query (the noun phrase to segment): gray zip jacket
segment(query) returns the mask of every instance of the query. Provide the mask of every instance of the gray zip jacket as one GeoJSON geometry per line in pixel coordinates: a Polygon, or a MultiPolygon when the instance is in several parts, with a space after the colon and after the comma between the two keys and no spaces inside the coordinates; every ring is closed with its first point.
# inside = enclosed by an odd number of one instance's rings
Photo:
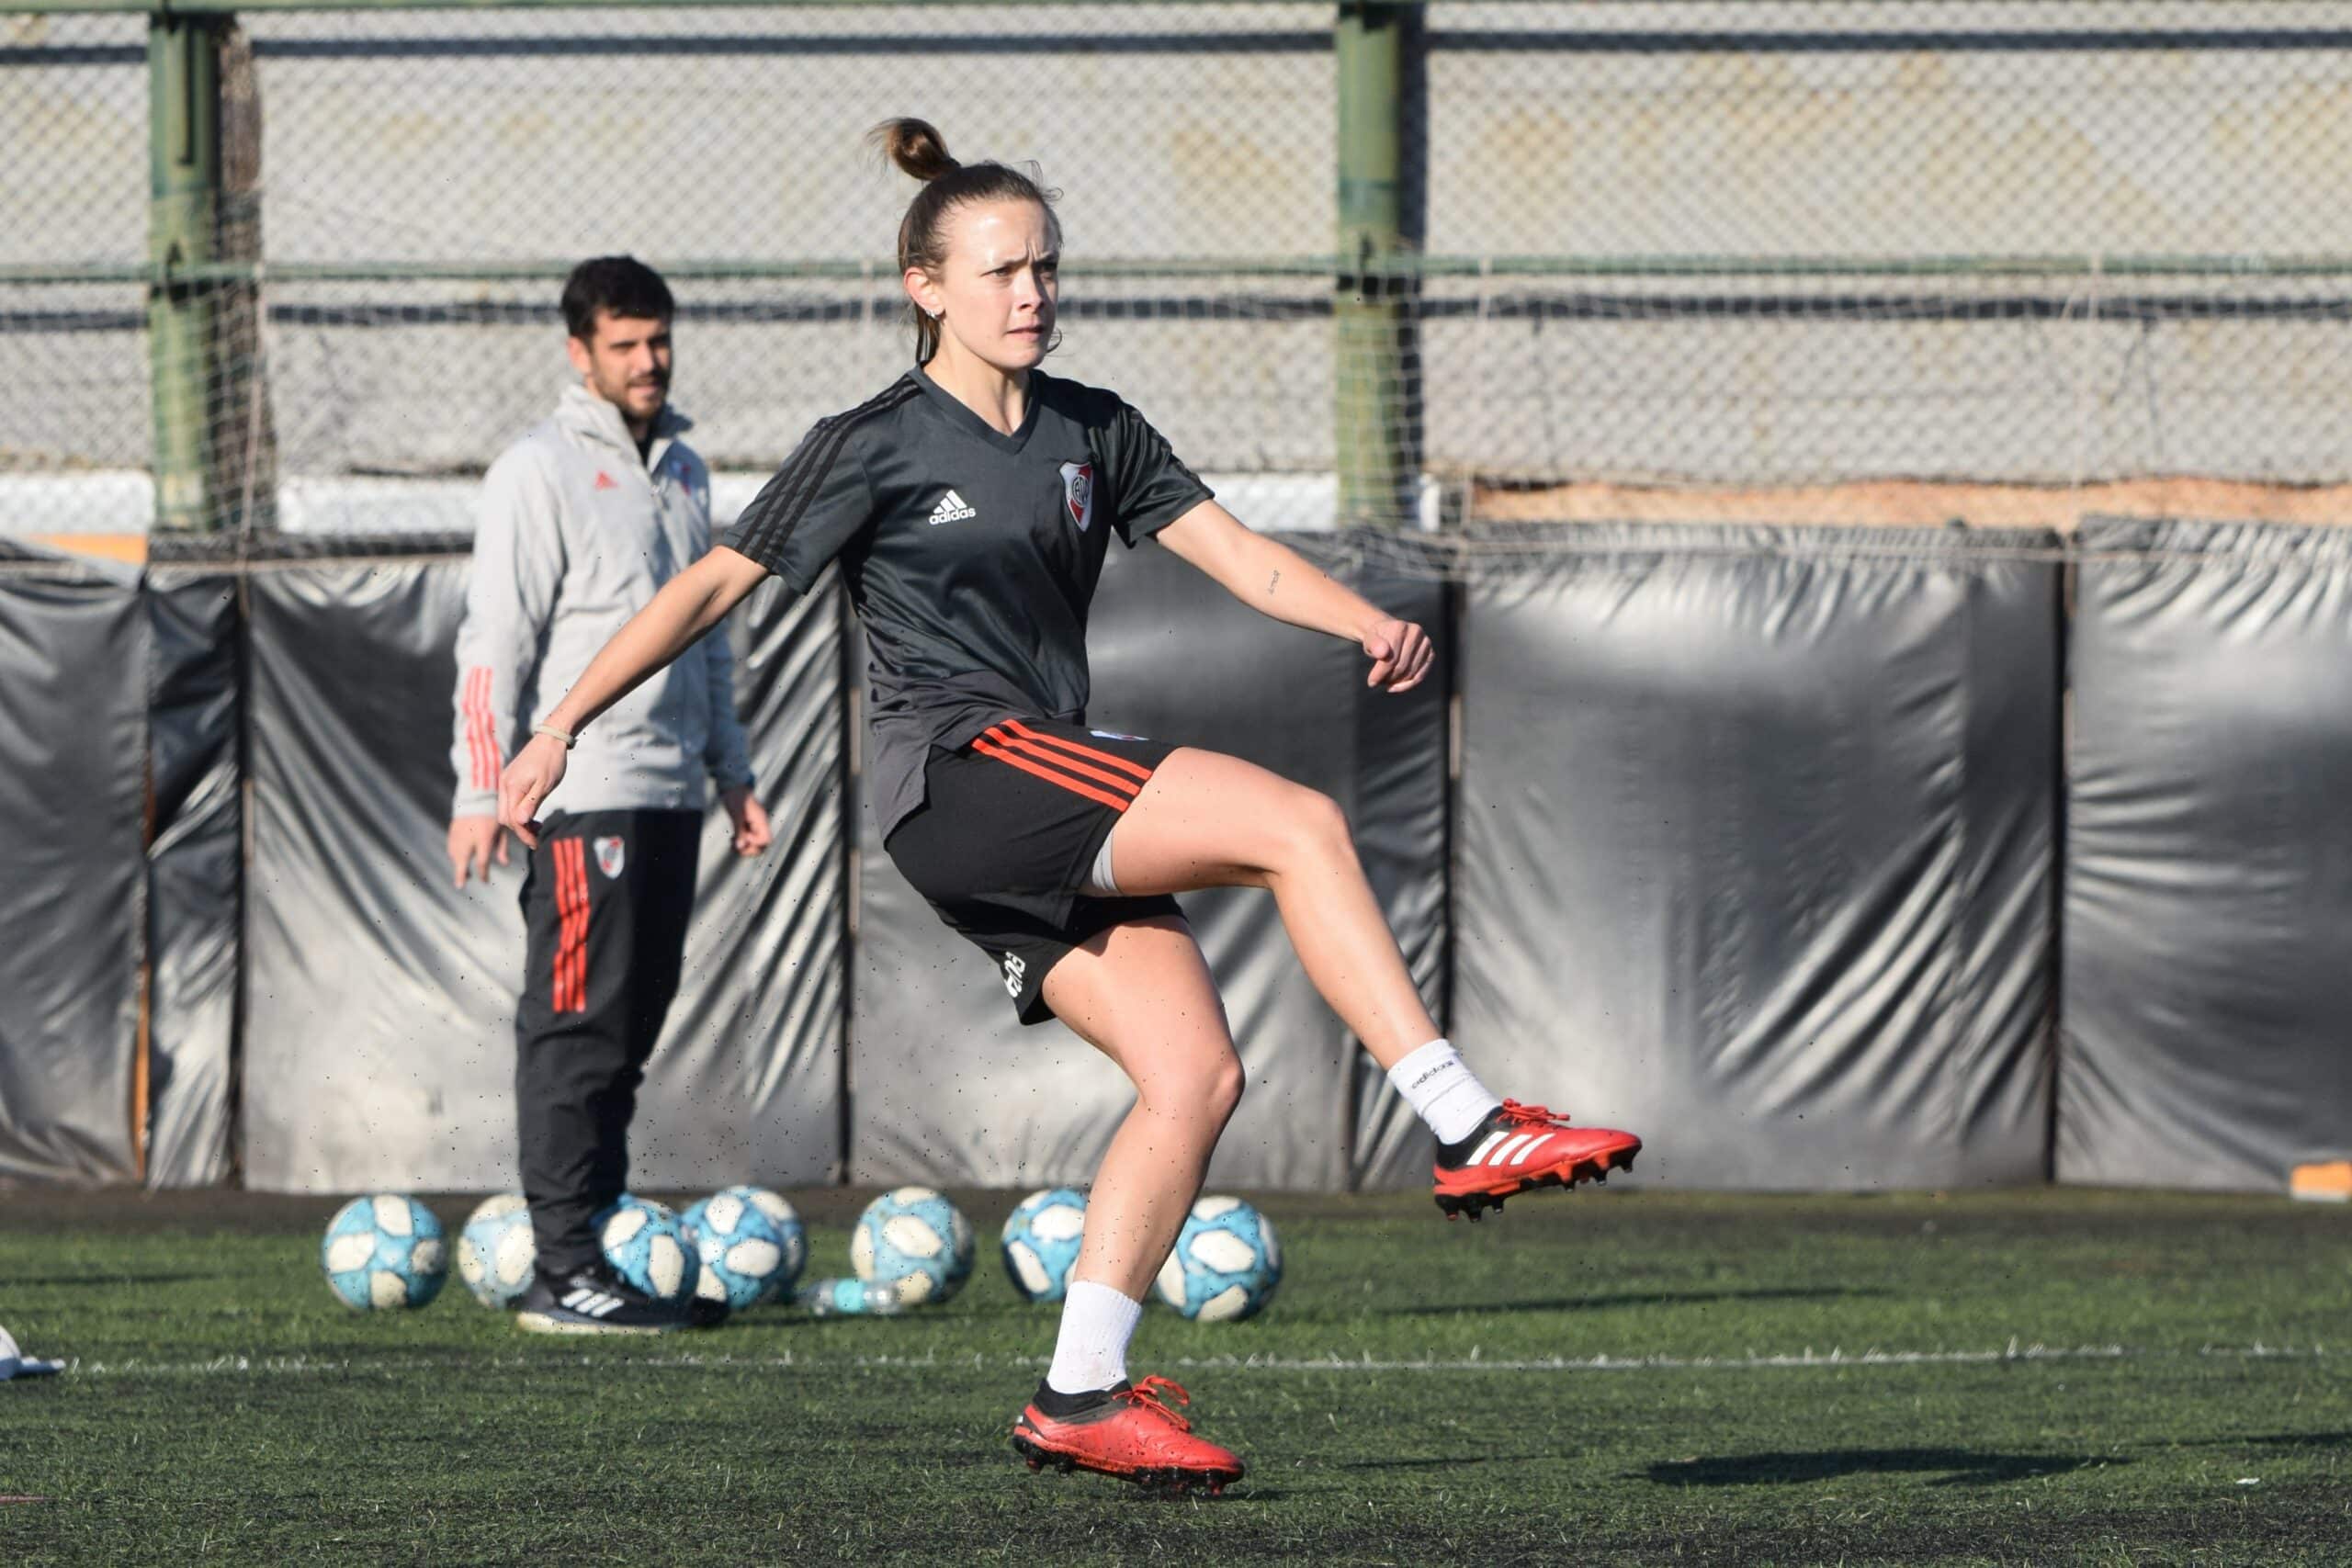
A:
{"type": "MultiPolygon", "coordinates": [[[[673,577],[709,550],[711,533],[708,468],[678,437],[691,422],[665,409],[642,461],[618,409],[576,384],[566,390],[555,412],[502,454],[486,475],[465,613],[458,640],[453,816],[495,815],[501,768],[610,637],[673,577]]],[[[722,626],[604,714],[582,734],[564,779],[541,813],[649,808],[702,810],[707,804],[707,776],[723,788],[753,782],[731,689],[731,651],[722,626]]]]}

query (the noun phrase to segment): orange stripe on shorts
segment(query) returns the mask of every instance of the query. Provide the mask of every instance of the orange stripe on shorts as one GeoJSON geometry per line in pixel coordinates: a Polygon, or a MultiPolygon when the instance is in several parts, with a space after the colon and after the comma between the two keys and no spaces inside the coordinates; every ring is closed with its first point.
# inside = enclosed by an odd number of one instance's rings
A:
{"type": "Polygon", "coordinates": [[[1117,774],[1082,762],[1032,741],[1007,735],[992,729],[988,737],[1008,750],[1023,753],[1057,768],[1094,780],[1132,799],[1139,793],[1139,785],[1117,774]]]}
{"type": "Polygon", "coordinates": [[[1069,774],[1059,772],[1009,750],[984,736],[976,739],[972,743],[976,752],[1006,763],[1123,813],[1130,803],[1128,798],[1099,789],[1069,774]]]}
{"type": "Polygon", "coordinates": [[[1118,770],[1130,775],[1140,783],[1148,782],[1152,774],[1150,770],[1125,758],[1055,736],[1034,731],[1018,720],[1009,719],[1005,721],[1006,728],[1022,738],[1051,746],[1118,770]]]}

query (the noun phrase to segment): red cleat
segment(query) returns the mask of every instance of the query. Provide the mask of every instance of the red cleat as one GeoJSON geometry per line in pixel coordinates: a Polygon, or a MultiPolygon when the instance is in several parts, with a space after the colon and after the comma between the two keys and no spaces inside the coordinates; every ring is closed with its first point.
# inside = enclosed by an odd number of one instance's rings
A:
{"type": "Polygon", "coordinates": [[[1629,1168],[1643,1144],[1634,1134],[1613,1130],[1574,1126],[1544,1108],[1507,1100],[1460,1143],[1438,1145],[1435,1166],[1435,1202],[1449,1219],[1464,1215],[1476,1223],[1489,1207],[1499,1212],[1508,1197],[1537,1188],[1570,1187],[1587,1179],[1604,1181],[1610,1170],[1629,1168]]]}
{"type": "Polygon", "coordinates": [[[1243,1474],[1243,1465],[1234,1453],[1192,1435],[1189,1422],[1166,1401],[1189,1406],[1187,1392],[1166,1377],[1148,1376],[1134,1386],[1125,1382],[1098,1394],[1063,1396],[1044,1386],[1014,1423],[1011,1443],[1034,1471],[1051,1464],[1065,1472],[1080,1469],[1180,1491],[1201,1487],[1213,1495],[1243,1474]],[[1063,1413],[1049,1416],[1040,1406],[1051,1404],[1063,1413]]]}

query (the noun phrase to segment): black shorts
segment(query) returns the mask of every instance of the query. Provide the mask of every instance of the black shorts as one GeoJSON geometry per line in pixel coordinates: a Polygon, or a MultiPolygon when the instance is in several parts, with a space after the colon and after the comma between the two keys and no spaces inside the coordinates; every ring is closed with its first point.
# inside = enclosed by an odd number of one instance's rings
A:
{"type": "Polygon", "coordinates": [[[1173,746],[1055,721],[1007,718],[960,749],[934,748],[925,769],[925,804],[896,826],[884,845],[894,863],[947,925],[985,951],[1001,967],[1022,1023],[1038,1024],[1054,1016],[1041,996],[1046,975],[1067,953],[1115,924],[1182,913],[1171,897],[1102,897],[1081,892],[1105,839],[1173,746]]]}

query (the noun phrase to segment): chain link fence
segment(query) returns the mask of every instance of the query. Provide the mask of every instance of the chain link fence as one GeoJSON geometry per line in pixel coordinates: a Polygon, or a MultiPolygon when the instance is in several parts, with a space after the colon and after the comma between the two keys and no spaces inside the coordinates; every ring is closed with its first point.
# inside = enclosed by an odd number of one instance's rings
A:
{"type": "Polygon", "coordinates": [[[88,525],[142,525],[150,511],[149,374],[144,338],[145,289],[129,277],[147,255],[147,72],[144,21],[135,16],[0,16],[0,142],[11,150],[0,179],[0,268],[44,269],[53,276],[37,287],[0,287],[0,376],[13,390],[0,422],[0,528],[22,534],[88,525]]]}
{"type": "Polygon", "coordinates": [[[893,113],[931,118],[959,155],[1034,163],[1060,197],[1068,254],[1060,373],[1118,387],[1256,524],[1328,525],[1340,506],[1342,389],[1374,386],[1383,460],[1405,477],[1374,522],[1642,514],[1888,521],[1984,512],[1984,490],[2044,491],[2042,522],[2133,485],[2169,506],[2195,483],[2201,508],[2341,517],[2352,442],[2352,211],[2336,188],[2352,159],[2352,28],[2339,6],[2253,1],[1438,3],[1409,8],[1391,110],[1401,146],[1396,263],[1368,274],[1340,253],[1340,67],[1333,6],[1298,4],[887,5],[253,12],[222,33],[220,197],[209,218],[211,266],[169,283],[207,300],[200,332],[150,351],[148,23],[134,16],[0,15],[0,140],[24,152],[0,179],[0,370],[20,392],[0,417],[0,531],[140,533],[155,514],[156,441],[175,379],[203,388],[203,524],[239,529],[463,528],[471,477],[549,405],[565,375],[554,296],[572,260],[627,250],[666,268],[680,299],[678,396],[729,499],[747,493],[816,418],[863,400],[906,364],[910,342],[888,253],[910,183],[879,165],[862,133],[893,113]],[[1389,311],[1388,332],[1349,337],[1334,318],[1364,296],[1389,311]]]}

